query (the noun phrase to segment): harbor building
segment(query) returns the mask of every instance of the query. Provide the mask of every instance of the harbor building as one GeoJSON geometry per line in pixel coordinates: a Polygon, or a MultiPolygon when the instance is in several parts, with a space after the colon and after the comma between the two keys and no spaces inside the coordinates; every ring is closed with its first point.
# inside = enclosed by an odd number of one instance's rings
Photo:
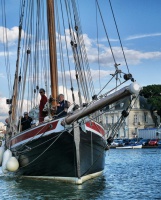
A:
{"type": "Polygon", "coordinates": [[[121,116],[123,110],[126,110],[128,106],[129,108],[130,112],[129,113],[125,120],[118,131],[116,137],[121,138],[133,138],[138,137],[138,131],[139,129],[152,128],[157,127],[160,123],[160,118],[157,114],[156,112],[152,111],[152,109],[151,105],[147,103],[147,99],[143,98],[145,97],[139,96],[137,99],[135,96],[131,96],[123,99],[109,106],[107,106],[103,112],[106,112],[102,116],[102,120],[105,127],[106,127],[107,131],[111,129],[111,128],[118,120],[121,116]]]}

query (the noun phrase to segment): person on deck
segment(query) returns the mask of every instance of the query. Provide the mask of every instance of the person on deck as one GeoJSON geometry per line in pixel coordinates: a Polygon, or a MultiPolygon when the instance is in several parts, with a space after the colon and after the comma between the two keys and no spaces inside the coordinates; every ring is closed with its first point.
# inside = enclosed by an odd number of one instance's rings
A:
{"type": "Polygon", "coordinates": [[[70,105],[70,102],[66,100],[64,100],[64,95],[63,94],[59,94],[58,99],[57,109],[56,113],[57,117],[63,117],[67,115],[67,111],[70,105]]]}
{"type": "Polygon", "coordinates": [[[27,129],[31,128],[31,126],[32,118],[28,116],[28,112],[24,112],[24,116],[21,121],[22,132],[23,131],[27,129]]]}
{"type": "Polygon", "coordinates": [[[39,91],[39,92],[41,96],[39,108],[39,122],[43,122],[45,117],[46,117],[46,113],[44,112],[43,111],[44,107],[47,102],[47,98],[45,94],[45,91],[42,87],[39,91]]]}

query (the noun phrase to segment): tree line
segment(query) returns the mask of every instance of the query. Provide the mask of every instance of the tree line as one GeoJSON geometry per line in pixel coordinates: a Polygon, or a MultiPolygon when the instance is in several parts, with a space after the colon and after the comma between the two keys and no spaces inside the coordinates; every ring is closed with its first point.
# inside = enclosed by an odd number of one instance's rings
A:
{"type": "Polygon", "coordinates": [[[153,112],[155,110],[156,110],[158,115],[161,117],[161,85],[150,85],[143,87],[144,88],[140,91],[140,95],[145,97],[146,98],[148,103],[151,104],[153,112]]]}

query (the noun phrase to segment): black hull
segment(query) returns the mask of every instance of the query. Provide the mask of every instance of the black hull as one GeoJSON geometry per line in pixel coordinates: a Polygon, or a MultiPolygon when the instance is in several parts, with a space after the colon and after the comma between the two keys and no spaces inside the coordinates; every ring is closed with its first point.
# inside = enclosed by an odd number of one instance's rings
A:
{"type": "Polygon", "coordinates": [[[40,177],[64,177],[80,179],[85,176],[96,173],[100,172],[104,169],[105,159],[105,151],[106,143],[105,139],[101,136],[90,131],[84,131],[79,127],[80,135],[80,141],[78,146],[78,150],[76,150],[76,142],[74,138],[74,131],[68,132],[69,131],[55,133],[54,130],[52,133],[46,136],[41,136],[35,140],[30,141],[26,143],[20,145],[15,148],[11,148],[12,152],[17,156],[20,166],[17,174],[25,176],[40,177]],[[78,161],[77,154],[79,154],[79,163],[78,161]]]}

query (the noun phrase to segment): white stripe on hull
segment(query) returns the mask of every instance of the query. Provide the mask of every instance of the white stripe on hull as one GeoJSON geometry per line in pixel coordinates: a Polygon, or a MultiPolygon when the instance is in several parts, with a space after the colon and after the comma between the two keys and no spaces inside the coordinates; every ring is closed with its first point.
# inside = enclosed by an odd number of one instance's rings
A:
{"type": "Polygon", "coordinates": [[[60,181],[73,183],[79,185],[88,180],[92,179],[101,175],[102,175],[103,171],[101,171],[96,173],[95,173],[84,176],[80,178],[72,177],[59,177],[43,176],[21,176],[21,178],[37,179],[47,179],[60,181]]]}

